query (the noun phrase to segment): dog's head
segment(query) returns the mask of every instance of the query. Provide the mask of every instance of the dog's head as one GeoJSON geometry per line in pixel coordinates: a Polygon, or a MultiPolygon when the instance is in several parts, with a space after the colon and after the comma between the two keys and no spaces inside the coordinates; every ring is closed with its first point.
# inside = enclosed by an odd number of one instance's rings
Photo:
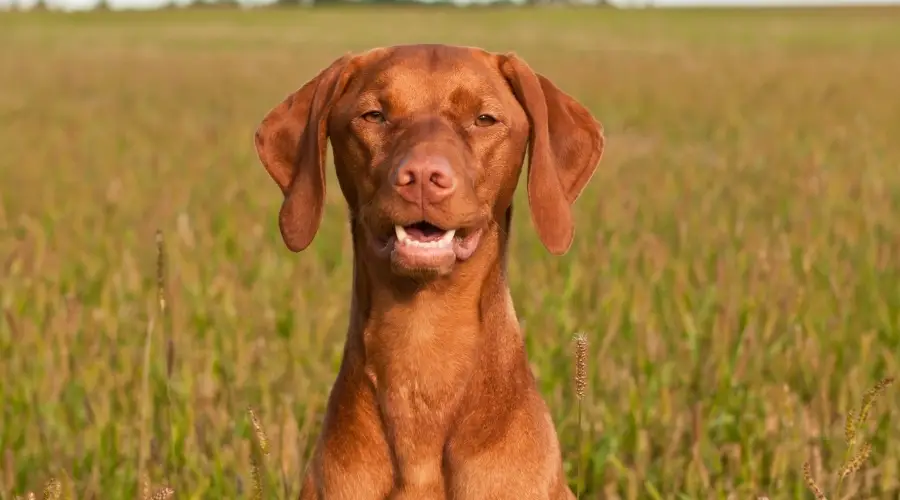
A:
{"type": "Polygon", "coordinates": [[[549,251],[560,256],[570,248],[574,232],[571,207],[596,169],[605,145],[602,127],[585,108],[513,54],[496,54],[477,49],[439,45],[411,45],[376,49],[360,55],[341,57],[269,112],[256,132],[256,149],[263,165],[285,195],[278,222],[287,247],[297,252],[311,244],[320,223],[324,204],[326,143],[330,137],[339,183],[355,223],[368,240],[368,250],[400,275],[443,276],[477,252],[483,235],[501,220],[511,202],[527,149],[529,154],[528,197],[532,218],[540,238],[549,251]]]}

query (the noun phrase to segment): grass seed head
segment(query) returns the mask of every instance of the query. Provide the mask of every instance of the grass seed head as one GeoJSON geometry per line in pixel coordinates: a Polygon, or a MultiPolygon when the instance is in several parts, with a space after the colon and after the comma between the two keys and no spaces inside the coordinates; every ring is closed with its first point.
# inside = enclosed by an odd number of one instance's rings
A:
{"type": "Polygon", "coordinates": [[[588,343],[585,333],[577,333],[575,337],[576,372],[575,373],[575,390],[577,398],[581,401],[584,397],[586,392],[587,378],[586,370],[588,343]]]}
{"type": "Polygon", "coordinates": [[[251,476],[254,500],[262,500],[263,495],[262,471],[264,466],[263,457],[268,456],[268,440],[263,428],[256,414],[252,408],[248,408],[248,412],[253,429],[255,439],[251,440],[252,447],[250,456],[251,462],[251,476]]]}
{"type": "Polygon", "coordinates": [[[151,500],[168,500],[174,496],[174,490],[168,487],[164,487],[157,491],[151,498],[151,500]]]}
{"type": "Polygon", "coordinates": [[[165,292],[165,266],[164,239],[161,230],[157,230],[156,233],[157,257],[156,274],[157,282],[157,295],[160,311],[164,312],[166,307],[165,292]]]}
{"type": "Polygon", "coordinates": [[[889,377],[883,379],[880,381],[864,395],[860,412],[857,421],[857,427],[861,426],[866,421],[872,407],[880,394],[884,392],[894,382],[894,378],[889,377]]]}
{"type": "Polygon", "coordinates": [[[58,500],[61,498],[62,490],[62,486],[60,482],[55,478],[51,478],[46,484],[43,490],[43,494],[42,496],[43,500],[58,500]]]}
{"type": "Polygon", "coordinates": [[[855,443],[856,429],[853,409],[850,409],[847,414],[846,418],[845,427],[845,439],[848,446],[852,446],[855,443]]]}
{"type": "Polygon", "coordinates": [[[268,440],[264,430],[257,416],[252,408],[248,408],[248,412],[253,429],[257,444],[260,450],[264,455],[268,455],[268,440]]]}
{"type": "Polygon", "coordinates": [[[871,444],[867,442],[862,447],[852,458],[849,462],[845,464],[840,473],[841,480],[859,470],[871,454],[871,444]]]}
{"type": "Polygon", "coordinates": [[[146,472],[142,472],[140,479],[140,500],[151,500],[151,487],[148,474],[146,472]]]}
{"type": "Polygon", "coordinates": [[[812,476],[811,467],[809,462],[805,462],[803,466],[803,474],[804,480],[808,488],[812,491],[814,495],[817,500],[827,500],[823,491],[818,485],[815,480],[812,476]]]}

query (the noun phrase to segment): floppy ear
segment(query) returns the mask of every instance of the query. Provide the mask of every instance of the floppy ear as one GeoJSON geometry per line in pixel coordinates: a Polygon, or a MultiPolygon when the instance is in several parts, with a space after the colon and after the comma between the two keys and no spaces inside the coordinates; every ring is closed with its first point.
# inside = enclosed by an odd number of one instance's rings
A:
{"type": "Polygon", "coordinates": [[[565,254],[571,246],[574,230],[571,207],[595,172],[603,153],[605,141],[602,126],[585,107],[555,86],[550,80],[536,73],[523,61],[514,54],[507,54],[501,58],[501,69],[530,120],[529,157],[527,184],[528,197],[532,219],[541,241],[552,254],[559,255],[565,254]]]}
{"type": "Polygon", "coordinates": [[[333,103],[346,85],[350,56],[346,55],[333,63],[274,108],[264,117],[255,134],[255,147],[260,160],[269,174],[281,189],[285,198],[279,212],[279,225],[286,246],[295,253],[304,249],[312,242],[321,222],[325,197],[325,164],[327,140],[327,121],[333,103]]]}

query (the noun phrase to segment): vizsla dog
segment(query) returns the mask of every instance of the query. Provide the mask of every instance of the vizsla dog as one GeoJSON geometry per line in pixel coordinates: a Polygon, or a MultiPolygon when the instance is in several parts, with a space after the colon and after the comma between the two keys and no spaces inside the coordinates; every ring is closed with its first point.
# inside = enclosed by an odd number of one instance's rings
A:
{"type": "Polygon", "coordinates": [[[405,45],[340,57],[267,114],[256,132],[255,145],[262,164],[284,193],[278,224],[288,249],[298,252],[310,246],[321,220],[325,198],[326,144],[330,137],[338,181],[349,209],[354,257],[354,273],[349,326],[340,370],[330,394],[321,435],[304,479],[300,499],[478,499],[553,500],[574,498],[564,476],[556,430],[527,363],[525,347],[507,284],[506,261],[514,190],[528,150],[527,189],[531,215],[541,241],[552,254],[563,255],[570,248],[574,232],[571,207],[595,171],[604,149],[603,129],[588,110],[513,54],[496,54],[473,48],[438,45],[405,45]]]}

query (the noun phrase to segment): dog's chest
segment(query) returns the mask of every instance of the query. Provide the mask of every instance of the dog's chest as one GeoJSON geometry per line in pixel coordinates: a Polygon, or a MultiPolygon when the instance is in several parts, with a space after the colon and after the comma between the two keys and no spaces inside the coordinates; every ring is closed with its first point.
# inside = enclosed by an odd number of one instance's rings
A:
{"type": "Polygon", "coordinates": [[[422,424],[435,423],[443,418],[444,414],[451,409],[459,393],[464,389],[465,358],[453,352],[441,352],[440,346],[420,346],[408,348],[409,354],[401,359],[392,359],[386,368],[380,390],[386,413],[397,419],[410,419],[422,424]]]}
{"type": "Polygon", "coordinates": [[[442,457],[456,409],[465,389],[464,371],[458,359],[452,356],[444,356],[440,362],[435,358],[426,360],[413,356],[409,358],[392,363],[385,369],[383,378],[379,381],[378,396],[383,421],[397,469],[396,473],[406,487],[406,492],[420,498],[442,498],[443,486],[442,457]]]}
{"type": "Polygon", "coordinates": [[[448,400],[453,399],[453,395],[450,387],[445,386],[439,382],[431,381],[426,377],[419,376],[409,379],[400,379],[384,388],[381,395],[383,414],[397,427],[413,427],[438,425],[444,418],[448,400]]]}
{"type": "Polygon", "coordinates": [[[393,427],[435,428],[442,425],[456,406],[460,397],[465,390],[467,378],[471,373],[472,356],[466,343],[460,340],[473,338],[477,333],[462,325],[442,324],[437,328],[427,320],[417,321],[412,316],[403,328],[393,328],[394,337],[385,340],[386,344],[379,349],[378,366],[373,367],[377,379],[376,384],[379,401],[383,414],[393,427]],[[451,329],[457,330],[450,334],[451,329]]]}

